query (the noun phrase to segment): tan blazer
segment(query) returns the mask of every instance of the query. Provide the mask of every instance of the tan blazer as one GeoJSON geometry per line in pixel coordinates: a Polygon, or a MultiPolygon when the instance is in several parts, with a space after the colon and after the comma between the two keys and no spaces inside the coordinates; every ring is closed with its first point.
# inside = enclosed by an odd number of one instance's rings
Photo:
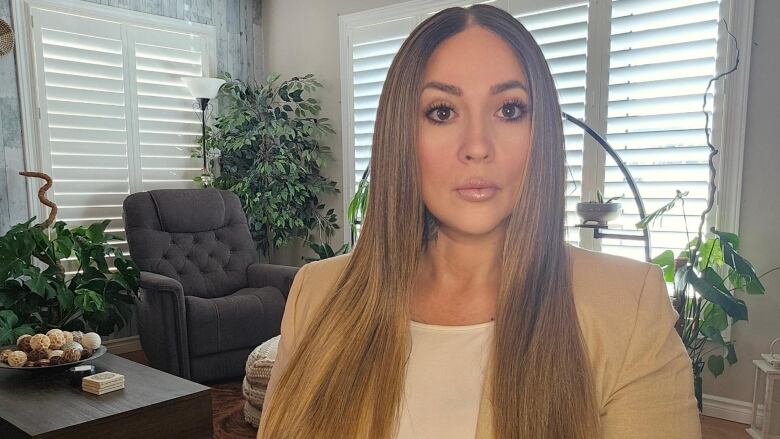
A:
{"type": "MultiPolygon", "coordinates": [[[[684,345],[673,328],[678,316],[669,299],[660,266],[627,258],[583,249],[567,244],[573,271],[573,290],[579,323],[585,339],[594,375],[605,439],[701,439],[700,420],[694,392],[691,362],[684,345]]],[[[299,340],[326,293],[336,282],[351,254],[347,254],[306,264],[297,273],[291,288],[281,325],[281,337],[265,398],[270,403],[278,380],[299,340]]],[[[477,438],[493,438],[491,419],[492,405],[487,397],[491,382],[487,380],[481,399],[477,424],[477,438]]],[[[265,409],[261,415],[259,433],[265,423],[265,409]]]]}

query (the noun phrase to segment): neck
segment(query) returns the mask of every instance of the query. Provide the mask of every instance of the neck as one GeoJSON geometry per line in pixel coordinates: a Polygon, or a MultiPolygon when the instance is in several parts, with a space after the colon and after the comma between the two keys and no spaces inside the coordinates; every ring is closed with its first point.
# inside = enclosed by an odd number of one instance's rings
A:
{"type": "Polygon", "coordinates": [[[445,227],[439,227],[436,239],[429,242],[422,256],[418,276],[418,290],[444,298],[465,299],[470,296],[496,292],[499,284],[506,223],[503,224],[487,234],[478,236],[459,233],[445,227]]]}

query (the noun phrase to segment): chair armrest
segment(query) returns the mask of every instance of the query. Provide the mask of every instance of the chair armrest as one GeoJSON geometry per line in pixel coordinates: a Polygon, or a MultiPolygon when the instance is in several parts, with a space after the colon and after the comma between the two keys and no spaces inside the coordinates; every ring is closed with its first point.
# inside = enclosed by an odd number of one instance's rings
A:
{"type": "Polygon", "coordinates": [[[151,272],[142,271],[140,274],[138,307],[139,315],[139,335],[146,355],[154,367],[185,378],[190,378],[189,354],[184,293],[181,283],[175,279],[151,272]]]}
{"type": "Polygon", "coordinates": [[[285,298],[287,299],[293,280],[300,267],[261,263],[253,263],[247,267],[247,276],[248,286],[258,288],[269,286],[273,286],[279,289],[285,298]]]}

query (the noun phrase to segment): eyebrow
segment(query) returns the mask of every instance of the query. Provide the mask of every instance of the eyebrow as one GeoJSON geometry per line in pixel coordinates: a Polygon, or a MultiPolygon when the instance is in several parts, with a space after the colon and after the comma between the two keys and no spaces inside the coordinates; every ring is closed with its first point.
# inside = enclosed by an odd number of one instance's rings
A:
{"type": "MultiPolygon", "coordinates": [[[[510,89],[519,88],[527,92],[528,92],[527,86],[522,82],[515,80],[510,80],[492,86],[490,89],[490,94],[494,95],[510,89]]],[[[423,90],[430,88],[437,89],[444,92],[455,95],[460,96],[462,95],[462,90],[458,87],[454,85],[442,83],[437,81],[430,81],[423,88],[423,90]]]]}

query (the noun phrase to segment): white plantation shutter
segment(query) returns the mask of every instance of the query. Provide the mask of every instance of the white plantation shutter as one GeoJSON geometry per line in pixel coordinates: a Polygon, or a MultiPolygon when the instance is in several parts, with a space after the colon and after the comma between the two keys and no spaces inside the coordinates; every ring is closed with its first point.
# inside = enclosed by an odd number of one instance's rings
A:
{"type": "Polygon", "coordinates": [[[200,36],[134,26],[129,33],[135,61],[136,106],[138,117],[138,138],[140,162],[137,167],[138,180],[141,184],[140,190],[194,187],[193,178],[201,173],[202,162],[191,157],[192,151],[198,149],[198,140],[201,135],[201,123],[193,108],[194,100],[180,79],[183,76],[203,76],[203,52],[206,44],[200,36]]]}
{"type": "Polygon", "coordinates": [[[120,26],[113,22],[35,8],[32,12],[34,23],[34,46],[36,54],[36,77],[41,123],[42,166],[52,177],[55,183],[49,195],[59,206],[58,220],[62,220],[73,226],[84,225],[101,219],[112,219],[112,228],[121,228],[121,202],[130,191],[128,142],[129,116],[126,66],[120,26]]]}
{"type": "MultiPolygon", "coordinates": [[[[588,11],[588,3],[581,3],[550,10],[521,13],[515,16],[529,31],[540,46],[552,73],[559,95],[559,102],[563,111],[579,119],[584,119],[585,100],[588,11]]],[[[563,125],[565,141],[567,173],[566,206],[566,241],[578,245],[579,241],[579,228],[573,226],[581,221],[576,213],[576,205],[581,198],[584,131],[565,119],[563,125]]]]}
{"type": "MultiPolygon", "coordinates": [[[[192,179],[200,170],[199,160],[190,157],[200,135],[200,121],[193,108],[195,101],[181,83],[181,76],[208,76],[208,45],[204,35],[164,30],[110,17],[87,16],[81,13],[30,7],[35,66],[35,80],[40,119],[41,169],[52,176],[54,185],[48,196],[60,207],[57,218],[75,227],[110,218],[109,231],[123,237],[122,202],[127,195],[137,191],[164,188],[196,187],[192,179]]],[[[126,241],[115,242],[126,252],[126,241]]]]}
{"type": "MultiPolygon", "coordinates": [[[[652,256],[671,248],[676,254],[698,230],[699,216],[706,206],[709,174],[704,115],[702,111],[703,97],[708,81],[716,72],[719,2],[714,0],[657,0],[651,1],[617,0],[612,2],[612,19],[610,45],[609,88],[607,139],[625,163],[636,182],[647,214],[667,203],[675,194],[675,189],[689,192],[684,204],[686,217],[680,203],[651,227],[652,256]],[[691,235],[686,235],[685,217],[691,235]]],[[[605,166],[605,197],[626,194],[623,203],[624,215],[609,226],[633,229],[639,219],[637,207],[629,188],[615,163],[608,157],[605,166]]],[[[644,260],[643,241],[602,239],[602,251],[644,260]]],[[[708,110],[712,129],[712,105],[715,82],[708,97],[708,110]]]]}
{"type": "Polygon", "coordinates": [[[351,49],[353,88],[353,105],[352,109],[354,152],[354,179],[351,183],[356,188],[369,164],[374,124],[381,90],[392,60],[406,38],[417,23],[416,17],[410,16],[395,20],[358,28],[353,32],[351,49]]]}

